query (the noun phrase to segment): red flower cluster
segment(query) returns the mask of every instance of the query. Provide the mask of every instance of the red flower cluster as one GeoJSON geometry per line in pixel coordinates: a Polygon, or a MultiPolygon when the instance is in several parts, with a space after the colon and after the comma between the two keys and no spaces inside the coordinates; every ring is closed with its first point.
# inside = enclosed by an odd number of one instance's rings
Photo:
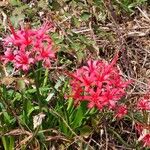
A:
{"type": "Polygon", "coordinates": [[[145,146],[150,147],[150,134],[146,134],[143,138],[142,140],[144,144],[144,148],[145,146]]]}
{"type": "Polygon", "coordinates": [[[127,114],[127,106],[125,105],[121,105],[117,107],[115,117],[121,119],[123,117],[127,114]]]}
{"type": "Polygon", "coordinates": [[[116,57],[113,59],[111,63],[109,63],[105,61],[96,61],[90,60],[87,62],[87,66],[84,66],[76,70],[77,71],[72,74],[68,75],[72,77],[70,84],[72,88],[72,92],[71,96],[75,99],[75,104],[77,104],[82,101],[88,101],[88,107],[91,108],[96,106],[100,110],[104,108],[104,107],[113,108],[116,106],[116,102],[121,98],[123,97],[125,93],[125,88],[129,85],[130,81],[125,82],[120,74],[118,69],[115,65],[118,58],[117,54],[116,57]]]}
{"type": "Polygon", "coordinates": [[[145,126],[147,125],[138,124],[137,123],[135,127],[136,129],[140,135],[139,139],[137,140],[140,141],[142,142],[144,147],[150,147],[150,138],[149,125],[145,126]]]}
{"type": "Polygon", "coordinates": [[[143,111],[143,118],[144,116],[145,115],[147,115],[146,120],[144,118],[145,124],[138,124],[136,125],[136,129],[140,135],[139,139],[138,140],[138,141],[142,141],[142,142],[145,148],[146,147],[150,147],[150,134],[149,121],[149,117],[150,113],[149,115],[150,107],[150,92],[148,91],[145,95],[138,100],[137,105],[137,109],[141,111],[143,111]],[[144,113],[148,113],[146,114],[144,113]]]}
{"type": "Polygon", "coordinates": [[[47,32],[51,27],[52,26],[51,24],[46,22],[46,23],[42,24],[44,25],[38,29],[22,29],[17,31],[16,32],[12,26],[10,26],[10,27],[12,34],[9,36],[3,39],[4,43],[4,50],[5,48],[4,56],[1,57],[2,61],[4,61],[4,64],[6,64],[10,62],[13,63],[14,67],[18,69],[23,69],[21,70],[27,71],[31,65],[37,62],[38,61],[42,61],[44,67],[49,67],[51,66],[51,62],[50,58],[54,58],[55,57],[55,53],[52,49],[52,41],[50,37],[47,33],[47,32]]]}
{"type": "Polygon", "coordinates": [[[150,110],[150,94],[148,93],[143,97],[142,97],[138,100],[137,107],[139,110],[148,110],[146,111],[150,110]]]}

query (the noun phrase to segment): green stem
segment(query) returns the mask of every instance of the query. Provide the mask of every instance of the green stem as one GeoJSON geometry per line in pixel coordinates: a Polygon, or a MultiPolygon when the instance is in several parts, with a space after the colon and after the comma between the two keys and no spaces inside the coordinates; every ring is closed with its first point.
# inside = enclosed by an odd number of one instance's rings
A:
{"type": "Polygon", "coordinates": [[[27,111],[27,103],[25,98],[24,97],[23,92],[21,92],[21,96],[23,101],[23,108],[24,116],[26,117],[23,118],[25,122],[26,124],[28,119],[27,116],[28,112],[27,111]]]}
{"type": "Polygon", "coordinates": [[[47,83],[49,70],[47,68],[45,71],[45,76],[43,84],[43,88],[47,83]]]}
{"type": "Polygon", "coordinates": [[[39,109],[41,113],[42,108],[41,97],[39,87],[39,73],[37,71],[37,73],[34,71],[33,70],[34,74],[35,82],[36,90],[37,98],[39,106],[39,109]]]}
{"type": "MultiPolygon", "coordinates": [[[[40,80],[39,80],[41,72],[40,74],[40,70],[35,71],[33,68],[34,77],[35,79],[36,93],[37,98],[39,107],[39,110],[41,113],[42,109],[41,94],[40,95],[39,84],[40,80]]],[[[26,149],[27,145],[29,145],[36,136],[38,134],[40,127],[41,126],[38,126],[33,134],[33,135],[29,141],[26,145],[25,147],[26,149]]]]}
{"type": "MultiPolygon", "coordinates": [[[[40,71],[38,70],[39,71],[35,71],[33,68],[34,77],[35,79],[36,93],[37,98],[39,107],[39,110],[41,113],[42,109],[41,95],[41,93],[40,95],[39,84],[40,80],[39,79],[40,75],[40,71]]],[[[25,148],[29,145],[36,136],[38,134],[40,127],[41,126],[38,126],[33,134],[33,135],[29,141],[25,146],[25,148]]]]}

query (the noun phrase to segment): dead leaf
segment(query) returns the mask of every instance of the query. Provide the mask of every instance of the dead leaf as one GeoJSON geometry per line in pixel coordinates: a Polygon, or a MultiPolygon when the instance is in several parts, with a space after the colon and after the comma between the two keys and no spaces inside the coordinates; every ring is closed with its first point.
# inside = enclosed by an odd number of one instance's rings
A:
{"type": "Polygon", "coordinates": [[[38,126],[42,124],[42,120],[44,119],[45,115],[46,114],[40,113],[39,114],[33,117],[33,123],[34,129],[38,127],[38,126]]]}
{"type": "Polygon", "coordinates": [[[8,0],[4,0],[0,1],[0,7],[7,6],[9,4],[8,0]]]}
{"type": "Polygon", "coordinates": [[[6,135],[14,135],[12,136],[16,135],[20,135],[24,134],[31,135],[31,133],[27,131],[19,129],[15,129],[5,134],[6,135]]]}

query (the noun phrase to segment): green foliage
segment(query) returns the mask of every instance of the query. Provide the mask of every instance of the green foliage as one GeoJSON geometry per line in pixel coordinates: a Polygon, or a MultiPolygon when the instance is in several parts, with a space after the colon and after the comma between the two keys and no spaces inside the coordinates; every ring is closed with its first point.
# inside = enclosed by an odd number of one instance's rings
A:
{"type": "Polygon", "coordinates": [[[119,6],[121,11],[121,9],[122,9],[126,11],[126,12],[133,13],[135,8],[138,6],[139,6],[146,3],[148,1],[146,0],[134,0],[136,1],[130,0],[124,0],[118,1],[120,0],[115,0],[115,4],[116,2],[119,6]]]}
{"type": "MultiPolygon", "coordinates": [[[[54,43],[54,48],[59,49],[57,53],[58,59],[58,63],[56,69],[44,70],[40,64],[31,69],[29,74],[25,74],[25,77],[22,77],[22,73],[16,75],[17,77],[10,76],[10,78],[5,75],[5,71],[0,67],[0,81],[1,79],[0,88],[0,149],[11,150],[16,148],[25,149],[40,147],[40,149],[52,149],[55,144],[58,150],[61,147],[68,147],[72,149],[75,147],[82,149],[90,149],[88,145],[96,145],[85,141],[93,136],[93,132],[97,132],[101,133],[103,127],[108,127],[110,132],[115,140],[120,139],[118,143],[130,148],[134,146],[125,142],[119,133],[116,132],[114,128],[108,126],[107,123],[115,123],[115,126],[119,122],[114,119],[111,112],[102,111],[100,115],[96,109],[87,109],[87,101],[76,105],[71,97],[67,97],[70,93],[71,90],[68,84],[68,80],[64,73],[67,69],[72,71],[73,70],[85,63],[89,56],[91,55],[98,59],[99,50],[103,49],[103,46],[99,47],[97,41],[109,39],[113,43],[115,37],[111,31],[107,32],[100,28],[108,22],[108,10],[106,9],[104,0],[89,0],[85,1],[79,0],[61,0],[57,1],[53,0],[47,1],[40,0],[31,7],[30,3],[24,3],[18,0],[10,0],[8,7],[6,6],[3,11],[11,21],[16,28],[20,27],[20,23],[28,16],[32,27],[37,27],[46,17],[54,22],[55,30],[50,32],[54,43]],[[43,17],[39,16],[39,12],[44,13],[43,17]],[[100,40],[93,36],[96,34],[100,39],[100,40]]],[[[130,14],[136,12],[136,6],[145,6],[149,0],[112,0],[111,2],[115,12],[122,15],[126,12],[130,14]]],[[[128,117],[129,121],[133,120],[139,122],[144,122],[148,116],[147,114],[135,113],[133,117],[128,117]]],[[[5,68],[9,74],[13,74],[13,68],[11,67],[5,68]]],[[[4,29],[5,25],[3,22],[0,28],[5,35],[4,29]]],[[[102,133],[101,140],[105,138],[102,133]]],[[[134,148],[140,146],[136,143],[134,148]]],[[[1,20],[1,22],[6,21],[7,23],[7,20],[1,20]]]]}

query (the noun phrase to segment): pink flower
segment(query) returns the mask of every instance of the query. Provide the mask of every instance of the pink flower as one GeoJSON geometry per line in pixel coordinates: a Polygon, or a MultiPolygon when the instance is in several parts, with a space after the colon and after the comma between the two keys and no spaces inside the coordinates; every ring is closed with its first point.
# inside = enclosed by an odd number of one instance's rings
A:
{"type": "Polygon", "coordinates": [[[140,134],[140,138],[139,136],[138,141],[142,141],[144,147],[150,147],[150,136],[149,125],[146,125],[138,123],[139,124],[136,124],[135,128],[138,132],[140,134]]]}
{"type": "Polygon", "coordinates": [[[4,56],[2,56],[2,61],[3,59],[5,65],[6,64],[9,62],[13,62],[15,57],[15,54],[14,56],[13,52],[11,48],[6,48],[8,49],[4,52],[4,56]]]}
{"type": "Polygon", "coordinates": [[[146,94],[148,95],[143,96],[145,97],[140,98],[137,104],[137,108],[140,110],[150,110],[150,95],[146,94]]]}
{"type": "Polygon", "coordinates": [[[45,45],[45,41],[49,44],[47,45],[52,45],[52,41],[50,37],[48,37],[50,36],[46,34],[48,30],[52,28],[52,24],[51,24],[47,22],[46,22],[42,25],[44,26],[42,26],[38,29],[34,31],[34,35],[36,40],[34,40],[34,46],[37,48],[42,47],[40,46],[44,43],[45,45]]]}
{"type": "Polygon", "coordinates": [[[3,38],[4,44],[5,45],[12,44],[14,46],[27,46],[31,44],[32,40],[30,36],[32,34],[32,30],[26,30],[22,29],[16,32],[15,33],[14,29],[12,30],[11,28],[11,31],[14,31],[11,33],[13,34],[9,36],[4,39],[3,38]]]}
{"type": "Polygon", "coordinates": [[[121,105],[115,108],[118,110],[116,110],[116,114],[115,117],[119,118],[119,119],[126,115],[127,113],[127,109],[126,105],[121,105]]]}
{"type": "Polygon", "coordinates": [[[146,134],[143,138],[142,141],[144,145],[144,147],[150,147],[150,134],[146,134]]]}
{"type": "Polygon", "coordinates": [[[72,92],[71,95],[74,99],[76,104],[82,101],[87,101],[89,102],[88,106],[89,108],[96,107],[101,110],[105,107],[111,108],[115,107],[117,102],[121,97],[125,95],[125,89],[128,85],[130,83],[129,81],[125,82],[119,72],[118,67],[114,66],[117,60],[117,56],[111,61],[113,62],[109,63],[105,61],[96,61],[90,60],[87,62],[87,66],[84,66],[78,69],[73,73],[67,73],[72,79],[71,78],[70,84],[72,88],[72,92]]]}
{"type": "Polygon", "coordinates": [[[44,49],[44,47],[41,48],[37,53],[36,60],[41,61],[42,59],[43,63],[43,67],[44,66],[47,68],[51,66],[50,58],[55,58],[55,55],[53,51],[52,52],[52,47],[51,46],[49,47],[44,49]]]}
{"type": "Polygon", "coordinates": [[[13,27],[10,24],[10,29],[12,33],[11,35],[3,39],[4,43],[4,46],[6,49],[3,56],[1,56],[5,64],[11,61],[16,69],[21,69],[25,71],[27,71],[30,67],[30,65],[34,64],[37,62],[42,61],[44,67],[47,68],[51,67],[51,62],[55,57],[55,53],[52,48],[52,41],[51,37],[47,34],[48,30],[53,26],[50,23],[46,22],[38,29],[21,29],[17,31],[15,31],[13,27]]]}
{"type": "Polygon", "coordinates": [[[25,52],[20,51],[16,54],[14,62],[15,67],[19,69],[19,68],[23,70],[23,71],[27,71],[29,69],[30,65],[34,63],[34,59],[32,58],[30,58],[30,53],[28,52],[25,53],[25,52]]]}
{"type": "Polygon", "coordinates": [[[135,126],[136,131],[137,130],[139,134],[141,134],[143,129],[143,125],[140,123],[136,123],[135,126]]]}

